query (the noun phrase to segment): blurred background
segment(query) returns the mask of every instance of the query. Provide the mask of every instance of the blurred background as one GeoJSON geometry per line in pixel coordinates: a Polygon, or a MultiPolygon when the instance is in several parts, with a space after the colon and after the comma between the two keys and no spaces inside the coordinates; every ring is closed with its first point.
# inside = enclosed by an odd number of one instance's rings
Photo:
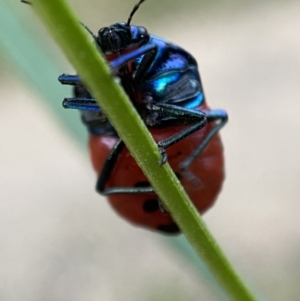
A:
{"type": "MultiPolygon", "coordinates": [[[[134,227],[118,217],[105,200],[94,192],[96,177],[92,170],[86,146],[87,136],[76,112],[63,110],[61,104],[62,98],[71,95],[70,88],[58,84],[57,77],[63,73],[74,72],[30,8],[16,1],[0,0],[0,99],[1,103],[0,120],[0,300],[86,301],[145,300],[227,300],[209,273],[182,236],[171,238],[134,227]]],[[[231,119],[222,134],[226,158],[226,181],[222,192],[214,207],[204,215],[205,221],[233,264],[260,300],[300,300],[300,244],[299,197],[300,158],[299,119],[300,105],[300,1],[218,1],[163,1],[147,0],[134,17],[132,24],[143,25],[151,32],[184,47],[197,58],[208,102],[212,108],[225,108],[231,119]]],[[[96,33],[99,28],[121,21],[126,21],[135,1],[69,0],[81,20],[96,33]]]]}

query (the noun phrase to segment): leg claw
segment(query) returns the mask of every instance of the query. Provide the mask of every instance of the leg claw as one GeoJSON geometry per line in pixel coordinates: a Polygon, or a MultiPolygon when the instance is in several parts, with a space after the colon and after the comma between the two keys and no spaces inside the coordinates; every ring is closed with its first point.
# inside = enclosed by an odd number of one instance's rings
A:
{"type": "Polygon", "coordinates": [[[158,163],[160,164],[158,165],[164,165],[167,161],[167,154],[164,148],[163,147],[159,147],[159,151],[161,155],[161,158],[158,163]]]}

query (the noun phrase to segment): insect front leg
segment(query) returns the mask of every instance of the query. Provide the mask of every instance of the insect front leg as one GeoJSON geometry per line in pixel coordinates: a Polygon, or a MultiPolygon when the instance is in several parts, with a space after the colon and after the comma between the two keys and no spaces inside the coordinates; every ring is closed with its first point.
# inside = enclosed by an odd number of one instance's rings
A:
{"type": "MultiPolygon", "coordinates": [[[[133,51],[123,55],[110,62],[109,63],[116,81],[120,84],[120,78],[116,75],[119,69],[131,60],[132,60],[142,55],[146,55],[147,57],[143,62],[140,67],[138,73],[140,74],[147,70],[148,63],[157,54],[158,46],[155,44],[147,44],[133,51]]],[[[94,98],[90,97],[77,97],[73,98],[66,98],[63,103],[64,108],[69,108],[83,110],[90,110],[95,111],[100,109],[96,102],[94,98]]],[[[61,74],[58,79],[61,84],[67,85],[78,86],[83,85],[81,78],[77,75],[61,74]]]]}
{"type": "Polygon", "coordinates": [[[77,75],[62,74],[58,78],[58,79],[61,84],[74,86],[75,88],[75,94],[77,97],[79,93],[76,93],[76,89],[81,89],[87,93],[80,93],[83,94],[89,94],[87,95],[83,95],[86,97],[79,97],[65,98],[63,102],[63,107],[69,109],[85,110],[92,111],[101,111],[101,109],[97,103],[94,98],[92,98],[84,87],[81,78],[77,75]]]}
{"type": "Polygon", "coordinates": [[[118,70],[125,65],[130,61],[135,59],[142,55],[149,54],[152,58],[152,55],[156,55],[158,48],[159,47],[155,44],[150,43],[152,44],[147,44],[138,48],[135,50],[127,53],[109,62],[111,68],[113,72],[113,74],[117,74],[118,70]]]}

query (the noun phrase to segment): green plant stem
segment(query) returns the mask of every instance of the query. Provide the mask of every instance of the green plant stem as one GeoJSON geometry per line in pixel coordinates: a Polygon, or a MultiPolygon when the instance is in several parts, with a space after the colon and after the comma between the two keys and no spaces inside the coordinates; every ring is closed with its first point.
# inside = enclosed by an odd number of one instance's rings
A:
{"type": "Polygon", "coordinates": [[[166,206],[170,211],[174,219],[195,249],[201,256],[217,280],[232,300],[246,301],[255,299],[243,283],[229,263],[206,227],[197,211],[188,199],[188,197],[178,181],[169,165],[159,166],[160,154],[155,143],[144,124],[128,99],[122,88],[115,82],[105,61],[95,47],[86,31],[80,24],[69,6],[62,0],[31,0],[32,7],[47,27],[88,88],[99,103],[133,156],[166,206]]]}

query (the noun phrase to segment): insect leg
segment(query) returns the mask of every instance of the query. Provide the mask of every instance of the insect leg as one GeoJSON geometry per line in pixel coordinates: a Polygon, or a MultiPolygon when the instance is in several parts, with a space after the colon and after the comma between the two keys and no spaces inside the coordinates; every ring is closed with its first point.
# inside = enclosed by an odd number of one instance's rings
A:
{"type": "Polygon", "coordinates": [[[105,162],[97,181],[96,189],[99,193],[103,195],[118,194],[126,194],[149,193],[155,192],[151,186],[133,187],[114,187],[105,189],[105,186],[110,177],[120,155],[125,146],[124,142],[120,139],[114,146],[111,150],[105,162]]]}
{"type": "MultiPolygon", "coordinates": [[[[178,133],[162,141],[158,142],[159,149],[162,155],[162,158],[160,164],[164,164],[167,159],[165,149],[178,142],[206,125],[206,114],[203,112],[185,108],[174,105],[156,103],[158,104],[148,104],[148,109],[152,112],[156,112],[165,117],[173,117],[174,119],[173,123],[175,124],[183,120],[187,124],[192,124],[192,125],[178,133]]],[[[105,189],[105,185],[109,179],[115,165],[121,152],[125,146],[123,141],[119,140],[112,149],[107,159],[99,176],[96,188],[98,192],[105,195],[127,193],[125,194],[146,193],[153,193],[154,191],[151,186],[139,187],[116,187],[105,189]]]]}
{"type": "Polygon", "coordinates": [[[159,47],[155,44],[147,44],[145,45],[140,47],[135,50],[125,54],[109,62],[110,66],[112,69],[114,74],[116,74],[119,69],[131,60],[132,60],[142,55],[144,55],[150,53],[156,53],[158,48],[159,47]]]}
{"type": "Polygon", "coordinates": [[[101,113],[101,109],[95,100],[96,99],[90,98],[80,98],[74,97],[76,98],[65,98],[62,104],[64,108],[69,109],[85,110],[92,111],[100,111],[101,113]]]}
{"type": "Polygon", "coordinates": [[[157,103],[156,104],[148,103],[147,107],[151,113],[156,113],[162,117],[174,118],[170,120],[167,119],[168,125],[177,124],[179,120],[181,124],[185,124],[189,125],[188,127],[168,138],[157,143],[162,156],[160,164],[166,163],[167,157],[165,149],[175,144],[195,132],[199,130],[205,126],[207,122],[207,118],[205,112],[186,108],[179,106],[169,104],[157,103]]]}
{"type": "MultiPolygon", "coordinates": [[[[157,45],[153,44],[148,44],[141,47],[136,50],[121,56],[114,60],[109,63],[113,71],[113,73],[117,73],[118,70],[129,61],[138,57],[145,54],[148,54],[147,58],[151,58],[156,55],[157,49],[157,45]]],[[[95,111],[100,106],[97,106],[95,100],[92,98],[65,98],[63,104],[64,108],[69,108],[83,110],[91,110],[95,111]]],[[[76,86],[82,83],[81,77],[77,75],[61,74],[58,79],[61,84],[68,85],[76,86]]],[[[141,64],[143,65],[145,70],[145,63],[141,64]]],[[[117,76],[116,78],[117,82],[119,79],[117,76]]],[[[146,60],[149,61],[149,59],[146,60]]]]}
{"type": "MultiPolygon", "coordinates": [[[[80,110],[97,111],[101,111],[101,109],[95,100],[91,97],[76,97],[72,98],[65,98],[63,102],[63,107],[67,109],[76,109],[80,110]]],[[[82,82],[80,77],[77,75],[61,74],[58,79],[61,84],[75,86],[80,87],[82,82]]]]}
{"type": "Polygon", "coordinates": [[[195,159],[205,148],[211,140],[227,122],[228,120],[228,116],[226,111],[218,109],[215,110],[205,111],[207,117],[207,121],[210,122],[217,122],[216,124],[201,142],[200,144],[194,151],[191,155],[180,164],[180,168],[183,169],[187,169],[188,167],[195,159]]]}
{"type": "Polygon", "coordinates": [[[63,74],[59,76],[58,79],[61,84],[67,85],[71,85],[73,86],[81,83],[82,82],[80,77],[77,75],[76,75],[63,74]]]}

